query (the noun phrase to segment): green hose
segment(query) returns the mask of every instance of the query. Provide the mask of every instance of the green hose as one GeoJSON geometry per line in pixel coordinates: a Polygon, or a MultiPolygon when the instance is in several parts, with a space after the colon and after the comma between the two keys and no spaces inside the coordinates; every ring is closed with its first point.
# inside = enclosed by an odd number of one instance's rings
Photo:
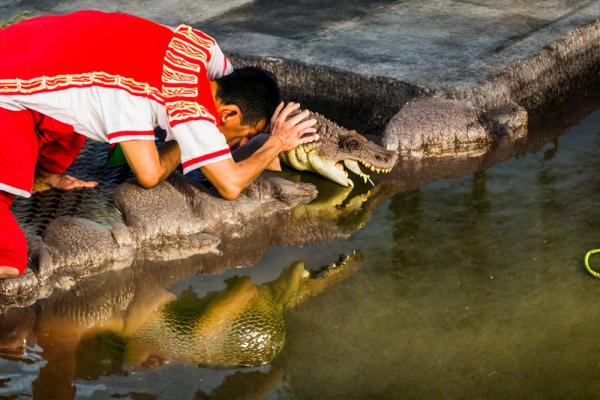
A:
{"type": "Polygon", "coordinates": [[[589,259],[591,255],[598,253],[600,253],[600,249],[595,249],[587,252],[585,256],[584,263],[585,266],[588,272],[595,277],[600,279],[600,273],[597,272],[592,269],[589,264],[589,259]]]}

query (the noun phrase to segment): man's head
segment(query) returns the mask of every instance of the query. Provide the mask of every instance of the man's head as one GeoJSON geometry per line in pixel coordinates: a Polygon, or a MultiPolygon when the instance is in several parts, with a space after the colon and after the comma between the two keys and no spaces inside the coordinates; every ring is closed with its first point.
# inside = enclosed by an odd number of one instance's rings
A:
{"type": "Polygon", "coordinates": [[[216,80],[214,88],[214,94],[221,121],[220,130],[225,136],[230,146],[237,144],[263,131],[281,99],[278,86],[272,75],[266,71],[253,67],[244,67],[216,80]]]}

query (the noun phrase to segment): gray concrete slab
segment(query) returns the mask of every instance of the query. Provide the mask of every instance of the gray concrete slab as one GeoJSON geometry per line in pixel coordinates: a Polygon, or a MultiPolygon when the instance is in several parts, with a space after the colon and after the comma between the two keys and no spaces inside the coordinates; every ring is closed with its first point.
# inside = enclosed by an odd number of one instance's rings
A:
{"type": "Polygon", "coordinates": [[[0,17],[5,18],[10,15],[24,11],[28,11],[33,15],[59,13],[64,13],[86,9],[94,9],[106,11],[119,11],[133,14],[169,25],[177,25],[181,23],[194,24],[216,16],[239,6],[252,2],[252,0],[230,0],[226,1],[214,0],[176,0],[172,1],[152,0],[135,1],[115,0],[100,1],[96,0],[65,0],[61,1],[43,0],[25,0],[21,1],[7,0],[0,0],[0,17]]]}
{"type": "Polygon", "coordinates": [[[218,37],[224,48],[243,54],[265,56],[271,55],[318,64],[322,64],[360,73],[391,77],[411,83],[437,88],[448,86],[462,88],[484,81],[489,74],[498,72],[512,63],[530,56],[552,40],[579,26],[600,16],[600,2],[594,1],[466,1],[462,0],[390,1],[348,1],[344,2],[305,0],[286,7],[280,2],[259,0],[209,20],[202,24],[204,28],[218,37]]]}
{"type": "Polygon", "coordinates": [[[431,88],[467,88],[484,81],[491,74],[497,73],[509,65],[532,55],[550,41],[581,25],[600,17],[600,2],[592,0],[431,0],[411,1],[389,0],[298,0],[294,1],[268,0],[171,0],[167,1],[151,0],[132,2],[121,0],[87,0],[65,1],[31,0],[16,1],[0,0],[0,18],[26,10],[33,14],[60,13],[87,8],[129,12],[167,24],[189,23],[207,31],[216,37],[226,51],[245,55],[272,56],[338,68],[363,74],[389,77],[431,88]]]}

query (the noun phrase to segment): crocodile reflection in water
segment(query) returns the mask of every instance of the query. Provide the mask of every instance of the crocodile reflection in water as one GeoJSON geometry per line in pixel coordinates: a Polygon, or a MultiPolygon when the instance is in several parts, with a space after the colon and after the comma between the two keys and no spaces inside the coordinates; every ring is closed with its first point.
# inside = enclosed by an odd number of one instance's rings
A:
{"type": "Polygon", "coordinates": [[[369,184],[358,183],[354,186],[345,187],[330,181],[326,181],[315,175],[307,174],[301,176],[292,174],[291,178],[301,179],[301,181],[314,184],[318,189],[318,197],[309,203],[296,206],[292,211],[288,230],[297,231],[297,235],[304,237],[318,231],[320,241],[349,236],[352,233],[362,228],[369,218],[373,210],[385,197],[380,195],[381,185],[373,187],[369,184]]]}
{"type": "MultiPolygon", "coordinates": [[[[307,299],[320,293],[329,286],[349,277],[360,266],[362,257],[361,253],[356,253],[310,274],[301,262],[297,262],[284,269],[278,278],[273,281],[256,286],[247,276],[228,279],[226,289],[200,297],[190,289],[186,290],[177,298],[164,290],[162,294],[152,293],[153,303],[132,301],[122,317],[113,316],[99,323],[89,321],[82,334],[76,350],[79,366],[90,365],[98,356],[98,350],[113,361],[131,367],[152,367],[160,365],[165,361],[191,363],[209,366],[258,366],[269,362],[283,349],[285,337],[284,311],[293,308],[307,299]],[[84,360],[90,356],[95,359],[84,360]]],[[[88,312],[93,313],[99,309],[99,303],[94,305],[87,301],[56,303],[51,316],[45,315],[46,323],[50,320],[61,323],[70,318],[85,324],[88,312]]]]}
{"type": "Polygon", "coordinates": [[[258,366],[269,362],[283,349],[285,338],[285,326],[282,311],[295,307],[306,299],[318,294],[329,285],[349,275],[355,268],[357,255],[346,257],[321,271],[312,275],[306,271],[302,262],[297,262],[283,270],[276,280],[257,286],[246,276],[233,278],[227,282],[227,288],[221,292],[209,294],[201,298],[190,290],[185,291],[179,298],[166,304],[162,309],[134,330],[128,341],[125,360],[128,364],[139,365],[149,361],[166,359],[212,366],[258,366]]]}

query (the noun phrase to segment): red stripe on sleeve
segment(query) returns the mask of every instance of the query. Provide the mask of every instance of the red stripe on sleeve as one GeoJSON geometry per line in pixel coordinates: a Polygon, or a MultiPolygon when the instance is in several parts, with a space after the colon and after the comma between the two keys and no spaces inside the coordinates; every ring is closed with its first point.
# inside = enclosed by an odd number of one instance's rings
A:
{"type": "Polygon", "coordinates": [[[154,136],[154,131],[119,131],[121,132],[116,132],[108,133],[107,136],[109,140],[112,139],[119,137],[126,136],[147,136],[151,135],[154,136]]]}
{"type": "Polygon", "coordinates": [[[220,150],[215,152],[206,154],[189,160],[182,163],[182,167],[186,168],[191,165],[201,162],[205,161],[224,155],[228,154],[232,151],[228,148],[226,149],[220,150]]]}

